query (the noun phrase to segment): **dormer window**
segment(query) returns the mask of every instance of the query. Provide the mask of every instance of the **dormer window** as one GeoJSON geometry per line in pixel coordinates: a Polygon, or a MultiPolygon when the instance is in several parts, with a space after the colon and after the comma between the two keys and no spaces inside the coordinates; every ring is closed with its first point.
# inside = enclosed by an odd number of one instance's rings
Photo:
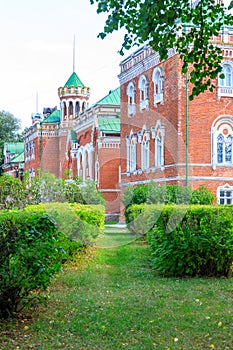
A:
{"type": "Polygon", "coordinates": [[[145,109],[149,109],[148,91],[148,81],[145,75],[141,75],[139,79],[139,83],[140,101],[140,111],[144,110],[145,109]]]}
{"type": "Polygon", "coordinates": [[[225,61],[223,64],[222,72],[219,74],[218,83],[218,95],[219,97],[224,96],[229,97],[233,97],[233,62],[231,61],[225,61]]]}
{"type": "Polygon", "coordinates": [[[164,94],[163,90],[164,80],[164,73],[162,68],[160,67],[156,67],[153,72],[152,78],[154,85],[154,104],[156,108],[158,103],[163,103],[164,101],[164,94]]]}
{"type": "Polygon", "coordinates": [[[136,106],[135,97],[136,93],[135,84],[132,82],[131,81],[128,85],[127,89],[128,103],[128,117],[135,115],[136,115],[136,106]]]}

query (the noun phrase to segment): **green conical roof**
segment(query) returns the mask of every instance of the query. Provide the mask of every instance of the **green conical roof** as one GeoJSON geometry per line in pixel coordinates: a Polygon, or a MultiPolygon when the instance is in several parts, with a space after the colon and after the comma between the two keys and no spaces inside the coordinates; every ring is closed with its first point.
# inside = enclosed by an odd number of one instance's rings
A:
{"type": "Polygon", "coordinates": [[[75,72],[73,72],[64,86],[68,86],[69,89],[71,86],[75,86],[73,87],[76,88],[80,86],[81,86],[83,89],[84,85],[75,72]]]}

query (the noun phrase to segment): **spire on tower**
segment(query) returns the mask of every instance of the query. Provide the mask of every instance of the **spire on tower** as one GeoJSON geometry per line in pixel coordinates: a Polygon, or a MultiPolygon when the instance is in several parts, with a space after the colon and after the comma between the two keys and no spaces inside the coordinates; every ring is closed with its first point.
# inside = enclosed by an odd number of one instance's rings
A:
{"type": "Polygon", "coordinates": [[[74,34],[73,45],[73,72],[75,72],[75,36],[74,34]]]}

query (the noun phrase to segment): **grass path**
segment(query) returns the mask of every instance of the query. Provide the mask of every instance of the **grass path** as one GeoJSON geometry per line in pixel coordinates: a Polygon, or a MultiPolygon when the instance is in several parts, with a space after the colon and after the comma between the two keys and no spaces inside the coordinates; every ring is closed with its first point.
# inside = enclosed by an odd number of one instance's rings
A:
{"type": "Polygon", "coordinates": [[[0,350],[17,349],[69,349],[84,350],[88,349],[105,350],[132,349],[139,350],[162,349],[202,350],[211,349],[233,349],[233,279],[186,279],[164,278],[158,277],[150,265],[148,246],[141,240],[132,241],[132,237],[125,232],[117,233],[110,230],[97,241],[97,248],[93,248],[70,265],[65,267],[64,273],[59,275],[50,290],[50,298],[46,308],[41,306],[37,312],[6,324],[0,324],[0,350]]]}

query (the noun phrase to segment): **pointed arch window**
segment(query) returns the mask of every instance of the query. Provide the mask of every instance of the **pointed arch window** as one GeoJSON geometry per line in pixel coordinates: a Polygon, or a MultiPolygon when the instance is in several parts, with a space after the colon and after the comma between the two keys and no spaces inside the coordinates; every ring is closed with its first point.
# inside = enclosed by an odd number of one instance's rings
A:
{"type": "Polygon", "coordinates": [[[142,135],[141,152],[141,158],[142,162],[141,164],[142,170],[149,170],[150,166],[150,130],[145,128],[146,129],[142,130],[142,135]]]}
{"type": "Polygon", "coordinates": [[[163,89],[164,83],[164,72],[162,67],[156,67],[153,72],[152,79],[152,80],[154,84],[154,104],[156,107],[158,103],[163,103],[164,101],[164,87],[163,89]]]}
{"type": "Polygon", "coordinates": [[[128,85],[127,89],[128,103],[128,117],[135,115],[136,115],[136,91],[135,84],[132,82],[131,81],[128,85]]]}
{"type": "Polygon", "coordinates": [[[217,160],[218,164],[232,164],[232,149],[233,139],[232,135],[224,136],[223,134],[219,134],[217,138],[217,160]]]}
{"type": "Polygon", "coordinates": [[[140,111],[144,110],[145,109],[149,109],[148,91],[148,81],[145,75],[141,75],[139,79],[139,84],[140,102],[140,111]]]}
{"type": "Polygon", "coordinates": [[[133,133],[133,131],[131,131],[130,136],[129,134],[126,138],[127,157],[127,172],[130,173],[135,172],[136,170],[136,158],[137,142],[137,138],[136,134],[133,133]]]}
{"type": "Polygon", "coordinates": [[[216,119],[212,127],[212,166],[214,170],[218,166],[224,166],[233,165],[233,116],[224,116],[216,119]]]}
{"type": "Polygon", "coordinates": [[[233,62],[230,60],[226,60],[225,62],[224,60],[222,67],[222,71],[219,75],[218,80],[218,97],[224,96],[229,97],[233,97],[233,62]]]}

